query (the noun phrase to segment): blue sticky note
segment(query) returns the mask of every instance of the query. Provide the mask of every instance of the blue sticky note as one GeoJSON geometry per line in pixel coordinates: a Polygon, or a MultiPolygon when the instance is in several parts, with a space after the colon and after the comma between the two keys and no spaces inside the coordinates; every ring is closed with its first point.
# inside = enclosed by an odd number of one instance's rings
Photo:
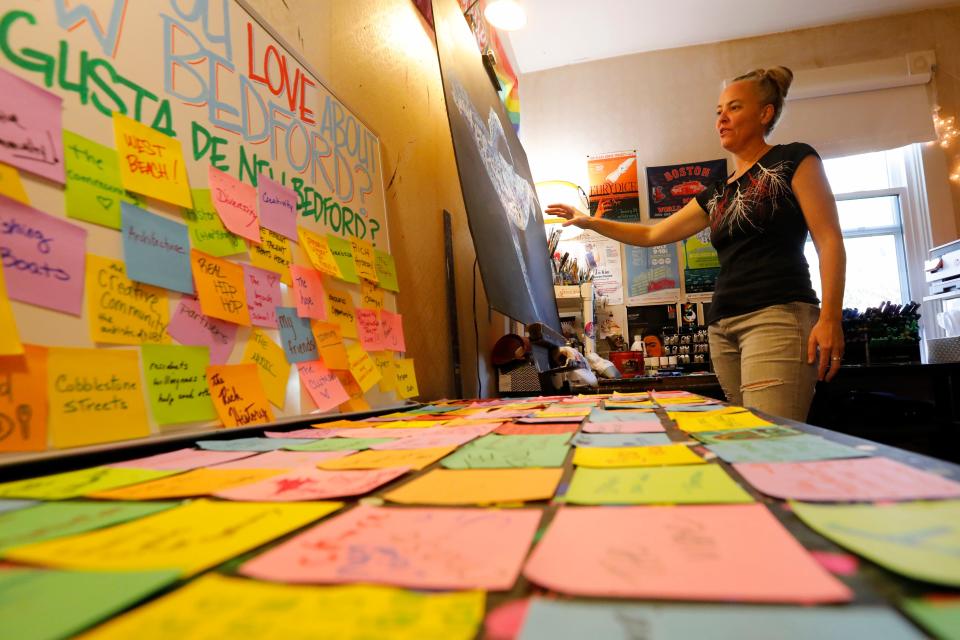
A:
{"type": "Polygon", "coordinates": [[[619,433],[578,433],[571,442],[576,447],[603,447],[607,448],[620,447],[654,446],[671,444],[671,440],[666,433],[641,433],[637,434],[619,433]]]}
{"type": "Polygon", "coordinates": [[[292,363],[317,360],[319,356],[315,338],[312,331],[309,319],[299,317],[294,307],[283,307],[277,306],[276,310],[278,326],[280,331],[281,342],[288,361],[292,363]]]}
{"type": "Polygon", "coordinates": [[[133,280],[188,294],[194,294],[194,286],[191,272],[189,234],[187,226],[153,214],[123,201],[121,207],[124,256],[127,277],[133,280]]]}
{"type": "Polygon", "coordinates": [[[589,415],[587,421],[592,423],[603,422],[616,422],[620,421],[627,422],[642,421],[655,422],[659,423],[660,419],[657,414],[651,411],[635,410],[609,410],[594,408],[589,415]]]}
{"type": "Polygon", "coordinates": [[[802,434],[788,437],[720,442],[707,445],[707,447],[727,463],[767,462],[795,462],[866,457],[872,454],[810,434],[802,434]]]}
{"type": "Polygon", "coordinates": [[[310,444],[316,439],[268,438],[249,437],[230,440],[213,440],[197,441],[197,446],[202,449],[213,451],[248,451],[267,452],[290,446],[310,444]]]}

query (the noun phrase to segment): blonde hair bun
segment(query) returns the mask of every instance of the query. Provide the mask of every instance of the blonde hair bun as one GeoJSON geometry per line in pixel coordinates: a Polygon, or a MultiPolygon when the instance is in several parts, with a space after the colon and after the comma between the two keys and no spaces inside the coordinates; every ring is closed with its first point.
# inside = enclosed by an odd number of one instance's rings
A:
{"type": "Polygon", "coordinates": [[[785,98],[792,83],[794,76],[793,72],[788,68],[784,66],[775,66],[762,71],[763,75],[774,83],[778,88],[780,96],[785,98]]]}
{"type": "Polygon", "coordinates": [[[766,105],[772,105],[774,109],[774,115],[766,127],[767,135],[771,132],[779,119],[782,112],[785,98],[792,83],[794,75],[790,69],[784,66],[776,66],[768,68],[758,68],[735,78],[733,82],[742,81],[750,81],[756,84],[761,104],[766,105]]]}

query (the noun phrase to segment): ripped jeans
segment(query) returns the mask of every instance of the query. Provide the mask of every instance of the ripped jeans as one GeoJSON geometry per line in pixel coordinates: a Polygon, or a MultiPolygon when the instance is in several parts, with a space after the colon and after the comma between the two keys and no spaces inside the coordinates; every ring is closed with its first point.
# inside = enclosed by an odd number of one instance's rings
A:
{"type": "Polygon", "coordinates": [[[709,326],[709,341],[713,366],[728,401],[732,404],[756,408],[770,414],[805,422],[813,396],[817,374],[816,364],[807,364],[807,343],[812,328],[819,318],[819,307],[802,301],[769,306],[754,312],[717,320],[709,326]]]}

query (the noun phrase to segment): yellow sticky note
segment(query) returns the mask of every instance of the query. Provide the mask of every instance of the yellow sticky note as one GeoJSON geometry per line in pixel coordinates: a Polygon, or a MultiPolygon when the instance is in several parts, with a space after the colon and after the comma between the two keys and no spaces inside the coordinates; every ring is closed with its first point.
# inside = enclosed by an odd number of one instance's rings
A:
{"type": "Polygon", "coordinates": [[[2,269],[0,269],[0,355],[19,355],[24,353],[24,348],[20,340],[15,318],[7,291],[4,274],[2,269]]]}
{"type": "Polygon", "coordinates": [[[91,532],[15,548],[5,552],[8,557],[33,564],[68,569],[93,570],[140,570],[177,568],[186,575],[192,575],[261,545],[339,509],[343,503],[331,502],[315,502],[300,504],[268,504],[197,501],[126,523],[91,532]]]}
{"type": "Polygon", "coordinates": [[[455,450],[456,446],[441,447],[406,450],[369,450],[361,451],[345,457],[319,463],[318,468],[332,470],[363,469],[374,469],[396,467],[408,467],[415,470],[420,470],[442,458],[455,450]]]}
{"type": "Polygon", "coordinates": [[[458,470],[436,469],[418,477],[383,495],[388,501],[406,504],[453,505],[483,504],[545,500],[552,498],[563,473],[563,468],[522,468],[518,469],[468,469],[458,470]]]}
{"type": "Polygon", "coordinates": [[[396,420],[398,421],[383,422],[377,423],[375,427],[382,429],[393,429],[398,428],[402,429],[419,428],[429,428],[437,426],[442,426],[450,422],[446,420],[396,420]]]}
{"type": "Polygon", "coordinates": [[[398,360],[394,362],[397,390],[398,395],[402,398],[410,398],[419,395],[414,363],[414,359],[408,358],[398,360]]]}
{"type": "Polygon", "coordinates": [[[361,308],[371,309],[379,311],[384,308],[385,295],[385,291],[364,278],[361,282],[361,308]]]}
{"type": "Polygon", "coordinates": [[[140,483],[177,473],[176,471],[162,471],[145,469],[104,467],[93,467],[79,470],[9,482],[0,484],[0,497],[8,498],[44,500],[61,500],[79,497],[93,492],[140,483]]]}
{"type": "Polygon", "coordinates": [[[367,352],[358,344],[352,344],[347,350],[350,371],[360,387],[364,392],[369,391],[370,388],[380,380],[380,375],[379,371],[367,352]]]}
{"type": "Polygon", "coordinates": [[[374,282],[378,282],[378,275],[375,266],[375,257],[372,243],[352,237],[350,241],[356,272],[359,277],[374,282]]]}
{"type": "Polygon", "coordinates": [[[242,363],[255,364],[268,400],[274,405],[282,409],[285,403],[286,389],[289,378],[290,364],[286,359],[283,349],[276,343],[263,331],[255,328],[252,332],[242,358],[242,363]]]}
{"type": "Polygon", "coordinates": [[[355,319],[355,307],[351,296],[347,291],[333,288],[326,289],[327,303],[327,317],[331,322],[340,326],[342,337],[356,339],[358,336],[355,319]]]}
{"type": "Polygon", "coordinates": [[[349,370],[349,362],[347,356],[346,348],[343,343],[343,337],[339,325],[315,321],[310,324],[317,344],[318,354],[328,368],[332,370],[349,370]]]}
{"type": "Polygon", "coordinates": [[[87,497],[99,499],[139,501],[143,500],[170,499],[209,495],[215,492],[232,487],[259,481],[271,476],[283,473],[284,469],[219,469],[213,467],[195,469],[182,473],[140,484],[87,494],[87,497]]]}
{"type": "Polygon", "coordinates": [[[333,255],[330,250],[326,237],[312,232],[302,227],[298,227],[297,231],[300,241],[300,245],[315,268],[323,273],[339,278],[341,274],[333,255]]]}
{"type": "Polygon", "coordinates": [[[364,397],[364,392],[359,386],[351,373],[346,370],[331,370],[349,395],[349,399],[339,405],[339,409],[343,412],[350,412],[369,411],[371,407],[364,397]]]}
{"type": "Polygon", "coordinates": [[[222,422],[226,427],[247,426],[269,423],[275,419],[255,365],[251,364],[209,366],[207,370],[207,378],[213,403],[222,422]]]}
{"type": "Polygon", "coordinates": [[[58,448],[79,446],[149,436],[149,428],[137,351],[69,348],[48,348],[48,374],[49,426],[51,445],[58,448]]]}
{"type": "Polygon", "coordinates": [[[251,324],[246,298],[243,269],[240,265],[191,249],[191,264],[198,297],[203,313],[208,316],[247,326],[251,324]]]}
{"type": "Polygon", "coordinates": [[[277,273],[281,276],[281,282],[288,285],[293,284],[289,268],[293,259],[288,239],[282,235],[270,230],[265,227],[261,227],[260,232],[261,244],[248,243],[251,265],[277,273]]]}
{"type": "Polygon", "coordinates": [[[124,189],[187,208],[192,208],[191,193],[180,141],[166,135],[115,111],[113,115],[114,135],[120,163],[121,179],[124,189]]]}
{"type": "Polygon", "coordinates": [[[24,189],[19,173],[16,168],[0,163],[0,194],[24,204],[30,205],[28,197],[24,189]]]}
{"type": "Polygon", "coordinates": [[[0,357],[0,425],[3,425],[0,440],[0,452],[25,451],[41,451],[47,449],[47,409],[46,368],[47,348],[27,344],[22,355],[0,357]]]}
{"type": "Polygon", "coordinates": [[[685,445],[679,444],[631,447],[576,447],[573,463],[578,466],[589,467],[633,467],[675,465],[700,464],[706,461],[685,445]]]}
{"type": "Polygon", "coordinates": [[[166,328],[170,322],[168,296],[164,289],[129,280],[126,276],[124,262],[95,255],[89,253],[86,258],[86,281],[87,313],[91,340],[98,343],[121,344],[169,344],[171,340],[166,328]]]}
{"type": "Polygon", "coordinates": [[[388,392],[396,389],[396,376],[393,356],[391,352],[376,352],[372,354],[374,362],[381,374],[381,379],[379,383],[379,389],[384,392],[388,392]]]}
{"type": "Polygon", "coordinates": [[[676,421],[678,428],[686,432],[695,432],[734,429],[740,429],[772,426],[772,423],[757,416],[751,412],[743,409],[731,407],[723,410],[703,412],[667,412],[668,417],[676,421]]]}

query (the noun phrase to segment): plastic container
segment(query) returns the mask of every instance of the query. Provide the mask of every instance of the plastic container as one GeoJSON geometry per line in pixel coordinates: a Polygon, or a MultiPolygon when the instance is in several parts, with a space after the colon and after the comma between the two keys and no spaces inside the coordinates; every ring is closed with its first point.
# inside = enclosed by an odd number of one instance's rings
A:
{"type": "Polygon", "coordinates": [[[644,369],[644,360],[642,352],[630,351],[615,351],[609,353],[609,359],[625,378],[634,376],[643,375],[644,369]]]}

